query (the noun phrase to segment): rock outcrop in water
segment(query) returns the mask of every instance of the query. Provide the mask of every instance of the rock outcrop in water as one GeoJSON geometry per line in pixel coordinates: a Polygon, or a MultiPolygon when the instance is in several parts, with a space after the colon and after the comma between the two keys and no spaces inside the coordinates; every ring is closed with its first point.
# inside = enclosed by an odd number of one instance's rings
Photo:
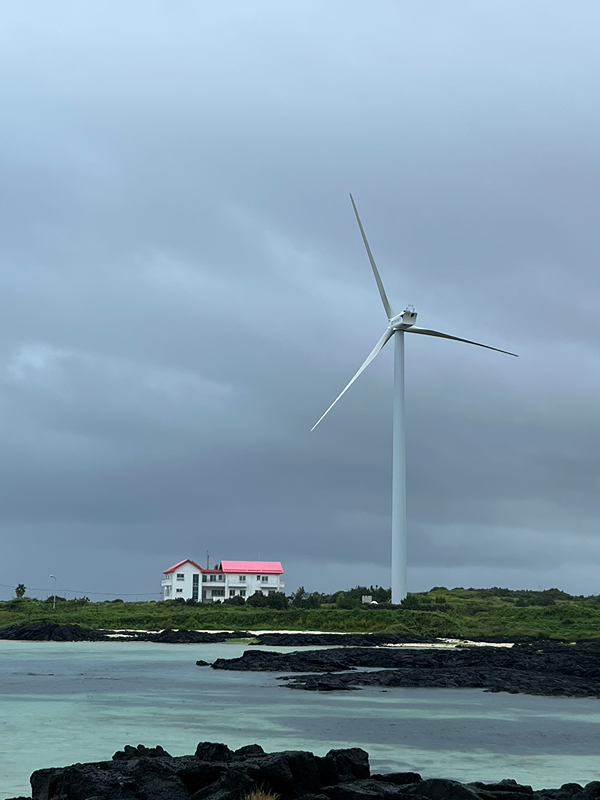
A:
{"type": "Polygon", "coordinates": [[[237,659],[218,659],[211,665],[215,669],[305,673],[301,675],[281,678],[289,688],[323,691],[356,689],[362,686],[395,687],[443,687],[482,688],[488,691],[581,697],[600,697],[600,640],[570,645],[554,642],[518,644],[511,648],[477,647],[461,647],[449,649],[344,648],[286,653],[250,650],[237,659]],[[378,671],[356,671],[360,667],[374,669],[378,671]]]}
{"type": "Polygon", "coordinates": [[[418,773],[406,772],[371,775],[367,752],[359,748],[331,750],[322,758],[305,751],[290,751],[267,753],[256,743],[232,752],[224,743],[201,742],[194,755],[173,757],[161,748],[129,747],[114,754],[112,761],[78,764],[63,768],[37,770],[31,775],[32,800],[243,800],[256,790],[272,794],[279,800],[600,800],[600,780],[583,787],[576,783],[565,784],[559,789],[546,789],[534,792],[531,787],[508,780],[492,783],[478,782],[467,784],[445,779],[423,779],[418,773]]]}

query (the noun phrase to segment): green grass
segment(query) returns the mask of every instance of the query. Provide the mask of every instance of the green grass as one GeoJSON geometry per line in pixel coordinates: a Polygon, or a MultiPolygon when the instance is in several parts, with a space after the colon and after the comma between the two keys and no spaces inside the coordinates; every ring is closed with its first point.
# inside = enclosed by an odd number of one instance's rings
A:
{"type": "MultiPolygon", "coordinates": [[[[600,637],[600,597],[574,597],[555,590],[544,592],[462,589],[449,590],[438,587],[429,592],[410,595],[404,607],[356,605],[341,607],[333,601],[316,607],[277,609],[221,604],[205,605],[171,602],[103,602],[97,603],[81,600],[59,601],[54,612],[51,602],[26,598],[0,603],[0,627],[13,623],[44,619],[98,629],[144,629],[157,630],[166,628],[220,630],[316,630],[336,632],[392,632],[458,638],[497,636],[542,636],[572,640],[600,637]]],[[[348,605],[348,593],[344,593],[343,606],[348,605]]]]}

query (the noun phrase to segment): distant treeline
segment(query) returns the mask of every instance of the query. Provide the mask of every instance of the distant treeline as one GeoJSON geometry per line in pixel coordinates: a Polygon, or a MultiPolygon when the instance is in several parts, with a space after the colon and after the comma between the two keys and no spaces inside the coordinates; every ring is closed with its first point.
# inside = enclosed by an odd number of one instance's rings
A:
{"type": "Polygon", "coordinates": [[[600,596],[574,596],[557,589],[540,590],[474,589],[435,587],[428,592],[410,593],[401,605],[391,605],[389,590],[378,586],[358,587],[329,594],[307,591],[302,587],[290,595],[278,594],[267,596],[258,593],[245,600],[236,596],[221,603],[203,604],[188,600],[125,602],[120,599],[91,602],[86,596],[69,600],[60,597],[37,600],[25,595],[0,603],[0,627],[15,622],[49,619],[100,629],[158,629],[303,630],[410,633],[425,636],[456,638],[516,637],[521,636],[553,637],[569,640],[600,637],[600,596]],[[375,604],[362,604],[363,595],[372,597],[375,604]]]}

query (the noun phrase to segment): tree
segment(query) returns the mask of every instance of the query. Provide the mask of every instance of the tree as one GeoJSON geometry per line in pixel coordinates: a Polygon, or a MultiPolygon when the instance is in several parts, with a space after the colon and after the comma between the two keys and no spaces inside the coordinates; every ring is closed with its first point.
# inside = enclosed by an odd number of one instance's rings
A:
{"type": "Polygon", "coordinates": [[[246,604],[250,606],[259,608],[263,607],[267,607],[268,603],[267,597],[259,590],[256,590],[254,594],[247,598],[246,604]]]}
{"type": "Polygon", "coordinates": [[[303,586],[300,586],[297,591],[291,594],[289,600],[294,607],[307,608],[317,608],[321,605],[322,597],[318,592],[308,593],[303,586]]]}
{"type": "Polygon", "coordinates": [[[268,595],[267,600],[267,604],[269,608],[278,609],[286,609],[288,606],[288,599],[283,592],[275,592],[268,595]]]}
{"type": "Polygon", "coordinates": [[[15,589],[15,593],[16,597],[20,599],[24,596],[26,591],[26,587],[23,583],[19,583],[16,587],[15,589]]]}
{"type": "Polygon", "coordinates": [[[290,595],[290,601],[293,606],[302,607],[304,602],[307,598],[308,594],[305,590],[304,586],[300,586],[297,590],[290,595]]]}

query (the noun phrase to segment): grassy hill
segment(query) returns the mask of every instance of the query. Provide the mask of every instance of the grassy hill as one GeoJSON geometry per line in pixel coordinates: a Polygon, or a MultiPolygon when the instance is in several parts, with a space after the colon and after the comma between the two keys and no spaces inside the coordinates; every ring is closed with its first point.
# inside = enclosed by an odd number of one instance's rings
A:
{"type": "Polygon", "coordinates": [[[361,606],[359,596],[375,591],[361,586],[352,590],[331,595],[303,594],[280,608],[251,605],[224,604],[205,605],[182,601],[133,603],[116,601],[91,602],[86,598],[70,600],[57,599],[56,611],[52,609],[52,599],[42,601],[24,597],[0,603],[0,627],[11,623],[47,619],[80,624],[85,627],[111,629],[162,629],[305,630],[348,632],[378,632],[413,633],[426,636],[469,638],[532,636],[563,638],[571,641],[584,638],[600,637],[600,596],[572,596],[555,589],[540,592],[499,589],[469,589],[436,587],[429,592],[410,594],[401,607],[383,602],[375,606],[361,606]]]}

